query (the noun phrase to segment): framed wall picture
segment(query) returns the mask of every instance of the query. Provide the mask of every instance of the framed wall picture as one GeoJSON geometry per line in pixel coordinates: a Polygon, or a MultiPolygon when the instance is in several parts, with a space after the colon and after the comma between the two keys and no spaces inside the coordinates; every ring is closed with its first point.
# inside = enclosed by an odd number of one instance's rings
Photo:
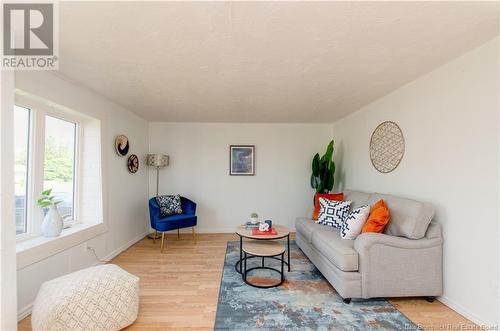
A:
{"type": "Polygon", "coordinates": [[[232,176],[236,175],[243,176],[251,176],[255,175],[255,145],[230,145],[230,163],[229,174],[232,176]]]}

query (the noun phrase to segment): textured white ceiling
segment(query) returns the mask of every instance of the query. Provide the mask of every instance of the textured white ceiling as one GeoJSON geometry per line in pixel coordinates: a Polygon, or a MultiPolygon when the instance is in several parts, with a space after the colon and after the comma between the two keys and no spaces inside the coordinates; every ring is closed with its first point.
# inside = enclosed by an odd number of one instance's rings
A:
{"type": "Polygon", "coordinates": [[[234,122],[331,122],[361,107],[472,48],[499,34],[499,2],[185,2],[60,2],[60,70],[63,75],[92,89],[147,119],[158,121],[234,122]]]}

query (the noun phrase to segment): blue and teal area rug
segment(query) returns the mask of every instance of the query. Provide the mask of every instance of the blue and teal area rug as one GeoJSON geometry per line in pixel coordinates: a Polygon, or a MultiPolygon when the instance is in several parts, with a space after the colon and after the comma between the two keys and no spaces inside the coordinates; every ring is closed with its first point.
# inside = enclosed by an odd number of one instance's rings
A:
{"type": "MultiPolygon", "coordinates": [[[[239,258],[239,242],[228,242],[219,296],[215,325],[214,330],[381,330],[415,330],[419,328],[403,315],[387,301],[382,299],[353,301],[349,304],[344,304],[341,298],[334,289],[295,244],[291,242],[291,272],[286,272],[286,280],[280,287],[265,289],[255,288],[245,284],[234,267],[239,258]]],[[[248,279],[263,284],[267,282],[271,283],[280,276],[266,270],[254,270],[248,279]]],[[[255,259],[248,263],[247,269],[260,263],[260,259],[255,259]]],[[[279,263],[268,259],[266,265],[278,267],[279,263]]]]}

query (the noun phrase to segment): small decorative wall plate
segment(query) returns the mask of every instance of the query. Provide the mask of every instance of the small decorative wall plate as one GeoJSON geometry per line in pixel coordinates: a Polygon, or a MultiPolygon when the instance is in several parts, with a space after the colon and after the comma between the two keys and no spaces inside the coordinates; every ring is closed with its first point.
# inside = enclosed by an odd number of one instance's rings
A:
{"type": "Polygon", "coordinates": [[[124,135],[120,135],[116,137],[115,142],[115,149],[118,155],[122,156],[126,156],[128,154],[130,147],[128,138],[124,135]]]}
{"type": "Polygon", "coordinates": [[[129,172],[134,173],[135,173],[138,171],[139,167],[139,160],[137,156],[138,155],[133,154],[129,156],[127,164],[129,172]]]}
{"type": "Polygon", "coordinates": [[[382,173],[389,173],[398,167],[403,157],[405,150],[405,143],[403,134],[401,129],[395,122],[389,121],[385,121],[377,126],[372,135],[369,148],[371,162],[378,171],[382,173]]]}

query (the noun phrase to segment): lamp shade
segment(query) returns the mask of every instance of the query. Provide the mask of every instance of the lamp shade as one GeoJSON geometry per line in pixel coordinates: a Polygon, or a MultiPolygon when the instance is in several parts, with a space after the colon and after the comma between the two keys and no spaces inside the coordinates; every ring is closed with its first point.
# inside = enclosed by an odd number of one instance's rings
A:
{"type": "Polygon", "coordinates": [[[147,164],[148,166],[161,167],[165,167],[169,165],[169,157],[168,155],[158,154],[148,154],[147,160],[147,164]]]}

